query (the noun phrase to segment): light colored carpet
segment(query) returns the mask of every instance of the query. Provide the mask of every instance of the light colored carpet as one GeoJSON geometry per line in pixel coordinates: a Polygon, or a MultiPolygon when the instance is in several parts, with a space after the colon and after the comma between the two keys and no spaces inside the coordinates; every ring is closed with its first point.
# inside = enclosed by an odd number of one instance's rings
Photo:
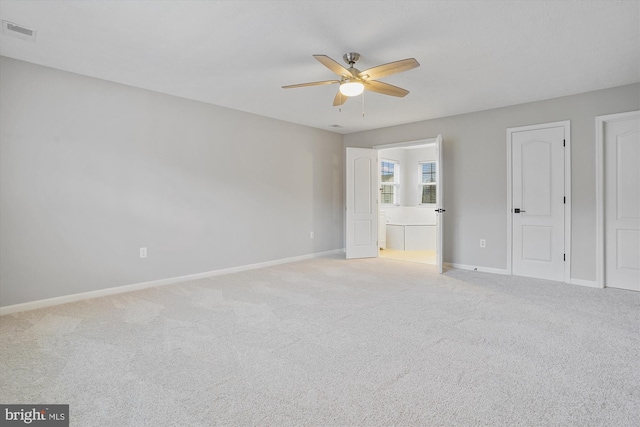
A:
{"type": "Polygon", "coordinates": [[[640,293],[610,289],[601,290],[551,282],[457,270],[439,276],[431,265],[376,259],[346,261],[336,256],[299,262],[0,317],[0,401],[4,403],[70,403],[71,426],[305,425],[310,426],[640,426],[640,293]]]}

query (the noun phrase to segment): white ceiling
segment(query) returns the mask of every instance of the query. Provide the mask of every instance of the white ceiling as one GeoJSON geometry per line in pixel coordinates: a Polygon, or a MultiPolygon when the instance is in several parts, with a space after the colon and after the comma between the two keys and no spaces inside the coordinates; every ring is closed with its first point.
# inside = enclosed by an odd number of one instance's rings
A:
{"type": "Polygon", "coordinates": [[[230,1],[55,1],[0,1],[0,18],[38,31],[35,44],[4,35],[0,39],[0,54],[42,65],[332,131],[346,133],[389,126],[612,87],[640,81],[640,1],[230,1]],[[361,70],[411,56],[419,60],[421,67],[380,80],[410,90],[408,97],[398,98],[367,92],[363,119],[361,97],[350,99],[341,111],[331,105],[338,86],[332,85],[283,90],[282,85],[332,79],[336,77],[311,55],[323,53],[342,63],[343,53],[356,50],[362,57],[356,66],[361,70]]]}

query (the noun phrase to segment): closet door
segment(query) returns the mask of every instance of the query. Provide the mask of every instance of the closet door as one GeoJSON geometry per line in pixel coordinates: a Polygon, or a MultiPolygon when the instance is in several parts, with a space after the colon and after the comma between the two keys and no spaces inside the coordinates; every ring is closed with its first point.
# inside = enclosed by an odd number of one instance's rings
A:
{"type": "Polygon", "coordinates": [[[565,126],[561,124],[531,129],[527,128],[516,129],[511,134],[512,172],[512,248],[513,258],[512,271],[515,275],[562,281],[565,277],[565,168],[565,126]]]}
{"type": "Polygon", "coordinates": [[[604,206],[605,228],[605,286],[631,290],[640,291],[640,112],[617,115],[610,120],[604,122],[603,134],[604,156],[604,206]]]}
{"type": "Polygon", "coordinates": [[[346,148],[346,258],[365,258],[378,256],[378,199],[378,172],[377,149],[346,148]]]}

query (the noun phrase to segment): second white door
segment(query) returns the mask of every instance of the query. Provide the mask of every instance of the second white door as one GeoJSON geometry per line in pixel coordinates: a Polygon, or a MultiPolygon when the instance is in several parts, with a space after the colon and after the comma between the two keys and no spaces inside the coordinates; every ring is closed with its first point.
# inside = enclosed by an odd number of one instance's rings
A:
{"type": "Polygon", "coordinates": [[[605,174],[604,178],[605,212],[605,286],[640,291],[640,111],[607,117],[604,122],[604,144],[605,174]]]}
{"type": "Polygon", "coordinates": [[[510,215],[512,216],[512,273],[516,275],[560,281],[564,281],[565,250],[564,246],[565,230],[565,195],[564,170],[565,160],[564,156],[565,126],[552,126],[532,129],[514,130],[510,133],[512,176],[512,203],[510,215]]]}
{"type": "Polygon", "coordinates": [[[443,223],[445,210],[443,200],[444,189],[443,180],[444,175],[442,169],[444,164],[443,157],[442,136],[438,135],[436,142],[436,154],[438,161],[436,172],[436,183],[437,187],[436,198],[436,264],[439,273],[443,273],[443,231],[444,225],[443,223]]]}

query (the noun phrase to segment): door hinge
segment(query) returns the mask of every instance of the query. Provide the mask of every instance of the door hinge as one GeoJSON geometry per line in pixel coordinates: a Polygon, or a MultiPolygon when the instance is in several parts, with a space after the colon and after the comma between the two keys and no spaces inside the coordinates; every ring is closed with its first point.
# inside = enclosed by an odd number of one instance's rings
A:
{"type": "Polygon", "coordinates": [[[563,254],[563,261],[566,261],[566,254],[563,254]]]}
{"type": "Polygon", "coordinates": [[[567,146],[566,145],[566,141],[567,140],[563,139],[563,147],[567,146]]]}
{"type": "Polygon", "coordinates": [[[566,204],[566,197],[567,196],[563,197],[563,203],[566,204]]]}

